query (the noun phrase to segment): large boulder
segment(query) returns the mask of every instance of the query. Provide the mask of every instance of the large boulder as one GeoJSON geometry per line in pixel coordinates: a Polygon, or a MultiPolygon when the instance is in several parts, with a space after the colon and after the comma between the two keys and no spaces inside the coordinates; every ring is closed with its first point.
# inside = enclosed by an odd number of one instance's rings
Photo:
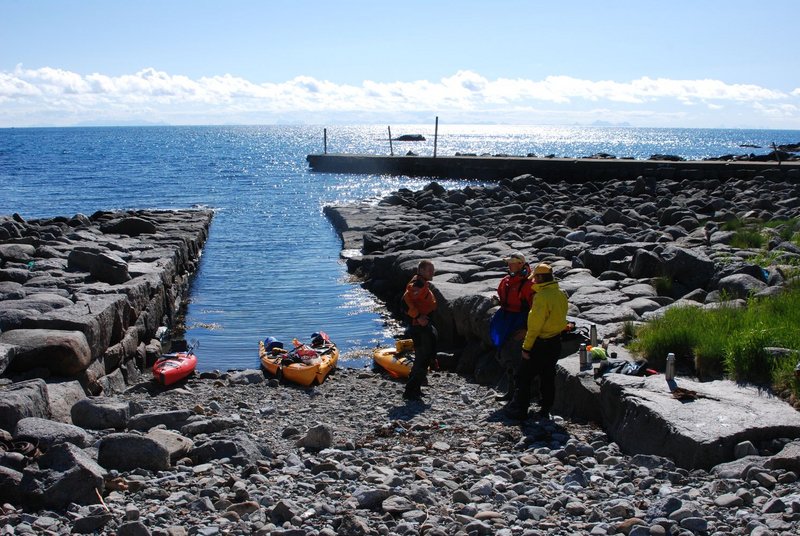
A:
{"type": "Polygon", "coordinates": [[[72,271],[80,271],[89,272],[94,279],[113,285],[123,283],[131,279],[128,269],[128,265],[124,260],[110,252],[86,246],[80,246],[73,249],[68,256],[68,268],[72,271]]]}
{"type": "Polygon", "coordinates": [[[657,253],[642,249],[637,249],[633,256],[630,269],[632,277],[639,279],[656,277],[662,274],[662,260],[657,253]]]}
{"type": "Polygon", "coordinates": [[[254,441],[248,434],[242,432],[238,432],[225,439],[216,439],[207,441],[195,446],[189,454],[194,463],[198,464],[207,462],[215,459],[230,458],[232,462],[251,463],[263,458],[272,455],[267,446],[261,446],[254,441]]]}
{"type": "Polygon", "coordinates": [[[89,446],[93,437],[83,429],[73,425],[35,417],[28,417],[17,422],[14,438],[20,440],[26,440],[34,443],[44,450],[48,450],[52,446],[61,443],[68,442],[82,448],[89,446]]]}
{"type": "MultiPolygon", "coordinates": [[[[27,244],[17,244],[12,243],[8,244],[0,244],[0,261],[25,263],[30,262],[34,257],[36,249],[34,246],[27,244]]],[[[5,262],[1,262],[0,264],[5,264],[5,262]]]]}
{"type": "Polygon", "coordinates": [[[101,440],[98,451],[98,463],[105,468],[125,471],[139,468],[157,471],[166,469],[170,467],[170,451],[159,442],[150,437],[132,433],[114,433],[106,436],[101,440]]]}
{"type": "Polygon", "coordinates": [[[71,411],[75,403],[86,398],[86,393],[78,380],[71,380],[70,381],[50,382],[46,385],[52,420],[73,425],[71,411]]]}
{"type": "Polygon", "coordinates": [[[27,417],[33,417],[50,418],[51,412],[48,402],[47,388],[45,381],[39,378],[0,386],[0,429],[9,431],[14,430],[18,421],[27,417]]]}
{"type": "Polygon", "coordinates": [[[800,414],[783,401],[768,396],[755,388],[742,387],[731,381],[697,382],[682,377],[674,383],[664,381],[664,376],[637,377],[618,374],[606,374],[600,385],[600,399],[605,427],[612,438],[628,453],[653,454],[672,458],[678,466],[690,469],[700,468],[706,469],[734,459],[735,446],[743,441],[757,442],[785,437],[800,438],[800,414]],[[673,392],[682,394],[681,398],[673,396],[673,392]]]}
{"type": "Polygon", "coordinates": [[[16,371],[24,371],[40,367],[48,369],[52,374],[59,376],[73,376],[87,368],[91,361],[91,350],[84,334],[79,331],[66,331],[50,329],[16,329],[0,334],[0,343],[16,346],[13,359],[10,364],[9,369],[16,371]]]}
{"type": "Polygon", "coordinates": [[[84,451],[72,443],[62,443],[52,447],[38,459],[38,468],[32,466],[25,469],[19,488],[20,494],[28,505],[62,509],[71,503],[88,504],[98,503],[98,495],[103,493],[106,471],[100,466],[84,451]]]}
{"type": "Polygon", "coordinates": [[[140,217],[132,216],[112,220],[101,224],[100,229],[102,233],[111,233],[132,236],[137,236],[141,234],[154,234],[157,230],[156,225],[152,222],[140,217]]]}
{"type": "Polygon", "coordinates": [[[699,250],[682,248],[676,246],[668,245],[661,254],[664,264],[664,273],[691,290],[704,287],[713,277],[715,268],[714,262],[699,250]]]}
{"type": "Polygon", "coordinates": [[[100,430],[112,428],[117,429],[124,429],[127,425],[132,412],[130,402],[104,397],[89,397],[79,401],[72,406],[71,415],[73,424],[83,428],[100,430]]]}
{"type": "Polygon", "coordinates": [[[168,451],[170,461],[174,463],[176,461],[187,456],[195,444],[192,440],[173,431],[157,428],[149,431],[146,435],[146,437],[159,444],[168,451]]]}
{"type": "Polygon", "coordinates": [[[13,281],[8,281],[0,280],[0,302],[3,302],[7,300],[19,300],[25,297],[27,293],[25,287],[20,283],[13,281]]]}
{"type": "Polygon", "coordinates": [[[637,249],[636,244],[618,244],[614,245],[603,245],[593,249],[588,249],[583,252],[582,258],[584,266],[590,270],[593,274],[598,275],[610,269],[613,261],[620,261],[633,255],[637,249]]]}
{"type": "Polygon", "coordinates": [[[729,298],[740,298],[745,299],[763,290],[767,287],[766,283],[748,274],[740,273],[722,278],[718,284],[718,290],[723,293],[729,298]]]}
{"type": "Polygon", "coordinates": [[[119,294],[101,295],[79,294],[78,301],[71,306],[51,311],[43,314],[26,322],[24,328],[75,331],[79,331],[84,334],[91,350],[91,359],[98,359],[103,355],[108,347],[120,341],[124,335],[125,331],[132,321],[130,306],[125,295],[119,294]]]}

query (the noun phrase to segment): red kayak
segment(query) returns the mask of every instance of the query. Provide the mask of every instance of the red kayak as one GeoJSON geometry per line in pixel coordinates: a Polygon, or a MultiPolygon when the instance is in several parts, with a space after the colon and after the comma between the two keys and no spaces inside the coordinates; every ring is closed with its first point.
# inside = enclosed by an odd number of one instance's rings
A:
{"type": "Polygon", "coordinates": [[[163,385],[167,386],[177,382],[185,378],[194,372],[197,364],[197,356],[190,351],[188,352],[181,352],[163,355],[157,360],[152,369],[155,380],[163,385]]]}

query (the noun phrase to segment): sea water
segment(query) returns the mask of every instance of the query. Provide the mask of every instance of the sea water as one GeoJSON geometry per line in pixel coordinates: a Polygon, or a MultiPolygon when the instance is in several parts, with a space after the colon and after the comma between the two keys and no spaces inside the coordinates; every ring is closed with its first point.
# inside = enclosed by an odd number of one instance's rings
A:
{"type": "MultiPolygon", "coordinates": [[[[361,367],[367,362],[370,347],[390,344],[392,335],[379,303],[348,275],[340,257],[341,241],[321,210],[325,204],[377,199],[401,187],[419,189],[430,181],[421,178],[310,173],[304,156],[323,151],[323,126],[211,126],[207,127],[123,127],[0,129],[0,214],[18,213],[25,218],[51,217],[118,209],[211,207],[215,210],[208,240],[190,290],[185,338],[199,340],[200,370],[258,367],[258,341],[272,335],[289,344],[293,337],[307,341],[313,332],[324,330],[342,349],[341,365],[361,367]]],[[[731,154],[766,153],[770,144],[800,143],[800,131],[696,129],[651,129],[584,127],[539,127],[439,124],[436,153],[447,157],[459,153],[581,157],[603,152],[622,157],[646,158],[655,153],[701,158],[731,154]]],[[[428,125],[392,125],[392,135],[424,134],[426,142],[389,142],[387,126],[332,126],[327,128],[327,152],[379,154],[434,154],[434,124],[428,125]]],[[[438,181],[446,187],[463,187],[466,182],[438,181]]]]}

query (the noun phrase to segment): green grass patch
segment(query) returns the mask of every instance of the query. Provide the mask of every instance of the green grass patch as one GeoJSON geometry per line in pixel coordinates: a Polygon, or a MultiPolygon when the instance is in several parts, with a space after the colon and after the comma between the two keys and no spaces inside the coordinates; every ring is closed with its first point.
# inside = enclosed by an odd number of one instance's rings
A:
{"type": "Polygon", "coordinates": [[[794,219],[782,220],[773,220],[764,224],[765,227],[773,229],[777,231],[779,236],[782,241],[787,241],[797,243],[800,241],[800,218],[792,218],[794,219]]]}
{"type": "Polygon", "coordinates": [[[735,231],[730,243],[731,246],[739,249],[762,248],[766,241],[764,236],[759,229],[744,227],[735,231]]]}
{"type": "Polygon", "coordinates": [[[669,295],[671,291],[673,282],[671,277],[667,276],[659,276],[652,279],[652,284],[656,291],[658,295],[663,296],[669,295]]]}
{"type": "Polygon", "coordinates": [[[768,386],[779,391],[791,390],[800,398],[800,384],[793,374],[800,352],[800,284],[793,284],[787,291],[776,296],[749,300],[747,307],[737,308],[726,302],[716,309],[705,310],[695,307],[670,308],[662,317],[640,326],[630,347],[647,359],[650,364],[663,370],[667,353],[674,352],[682,365],[691,364],[700,379],[710,379],[726,376],[737,381],[768,386]],[[795,353],[777,354],[765,351],[769,347],[787,348],[795,353]]]}

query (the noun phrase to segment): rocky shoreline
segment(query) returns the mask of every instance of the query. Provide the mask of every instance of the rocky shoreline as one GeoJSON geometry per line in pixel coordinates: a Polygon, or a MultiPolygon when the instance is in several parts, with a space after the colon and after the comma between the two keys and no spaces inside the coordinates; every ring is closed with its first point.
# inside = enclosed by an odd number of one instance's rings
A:
{"type": "MultiPolygon", "coordinates": [[[[797,491],[800,444],[775,441],[743,446],[752,455],[709,471],[680,469],[666,457],[624,454],[598,426],[555,418],[553,422],[511,422],[503,419],[492,390],[452,373],[430,373],[427,403],[406,403],[399,397],[402,385],[372,370],[340,369],[321,386],[304,389],[265,379],[260,370],[203,374],[174,389],[159,389],[151,381],[132,386],[123,396],[87,401],[81,411],[88,427],[73,429],[70,441],[35,460],[14,454],[24,475],[18,485],[8,488],[9,468],[0,470],[0,489],[4,503],[1,527],[5,534],[63,534],[67,533],[183,535],[244,534],[322,535],[455,534],[625,534],[639,536],[650,534],[795,534],[800,525],[800,495],[797,491]],[[60,507],[42,505],[30,512],[19,506],[19,495],[27,493],[34,473],[50,485],[47,501],[67,501],[60,507]],[[85,448],[75,447],[77,435],[85,435],[85,448]],[[95,487],[104,499],[91,501],[95,487]]],[[[26,418],[21,425],[31,431],[44,423],[26,418]]],[[[49,436],[40,427],[39,440],[49,436]]]]}
{"type": "MultiPolygon", "coordinates": [[[[365,287],[392,305],[420,258],[432,258],[438,267],[434,284],[441,306],[436,318],[444,348],[442,363],[455,371],[430,373],[425,402],[403,402],[399,383],[373,370],[340,369],[321,385],[307,389],[282,384],[257,370],[203,373],[170,390],[130,376],[127,389],[112,396],[49,397],[44,379],[21,380],[1,388],[20,394],[19,407],[46,407],[65,418],[59,423],[44,415],[16,415],[0,434],[7,451],[0,455],[0,496],[3,534],[307,534],[499,534],[503,535],[584,534],[718,534],[796,534],[800,528],[800,433],[736,443],[734,461],[690,470],[661,455],[632,454],[598,425],[577,414],[567,383],[578,376],[562,366],[561,404],[553,421],[508,421],[493,396],[499,370],[487,336],[492,297],[508,251],[521,250],[532,261],[550,261],[570,296],[572,318],[582,324],[597,323],[601,336],[616,345],[624,321],[645,319],[677,304],[718,307],[721,290],[737,295],[778,293],[791,274],[788,263],[800,257],[800,249],[773,236],[767,247],[777,262],[765,268],[746,261],[751,253],[729,245],[733,234],[720,226],[731,218],[796,218],[800,213],[800,187],[794,182],[642,180],[576,185],[522,176],[487,187],[447,190],[434,183],[418,192],[402,190],[379,202],[324,209],[341,233],[348,269],[363,279],[365,287]],[[652,282],[666,275],[672,280],[667,292],[659,292],[652,282]]],[[[682,372],[691,372],[693,363],[683,362],[682,372]]]]}
{"type": "MultiPolygon", "coordinates": [[[[570,317],[580,325],[596,324],[600,338],[617,339],[626,321],[644,321],[676,306],[718,307],[723,293],[734,299],[733,305],[744,305],[744,298],[780,292],[800,258],[800,247],[781,238],[778,228],[767,228],[765,250],[772,260],[762,267],[749,259],[765,253],[758,248],[744,249],[730,245],[737,232],[724,229],[726,221],[791,220],[800,216],[800,183],[766,179],[682,181],[641,177],[637,180],[578,184],[541,180],[528,174],[489,186],[447,190],[434,182],[419,191],[401,190],[376,203],[325,207],[325,211],[340,233],[348,270],[361,278],[365,287],[393,307],[420,259],[431,258],[436,265],[435,288],[441,306],[435,317],[442,344],[457,355],[457,371],[475,376],[480,383],[493,383],[497,378],[497,368],[488,335],[488,322],[495,309],[491,299],[505,268],[503,257],[520,250],[532,264],[546,261],[552,265],[561,287],[570,295],[570,317]]],[[[696,370],[693,362],[678,363],[685,372],[711,377],[718,371],[696,370]]],[[[650,365],[662,369],[663,361],[650,365]]]]}

